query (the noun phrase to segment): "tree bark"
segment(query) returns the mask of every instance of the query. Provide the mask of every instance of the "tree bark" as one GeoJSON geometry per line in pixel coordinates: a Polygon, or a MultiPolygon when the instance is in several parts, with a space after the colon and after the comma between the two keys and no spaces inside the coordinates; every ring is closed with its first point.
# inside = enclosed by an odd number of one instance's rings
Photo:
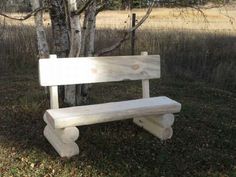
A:
{"type": "MultiPolygon", "coordinates": [[[[49,56],[49,49],[48,44],[46,39],[46,35],[43,24],[43,13],[44,12],[40,11],[36,13],[34,17],[35,21],[37,37],[38,49],[39,54],[39,58],[48,58],[49,56]]],[[[31,0],[31,4],[32,8],[33,11],[41,7],[40,1],[38,0],[31,0]]]]}
{"type": "MultiPolygon", "coordinates": [[[[53,43],[53,52],[55,55],[56,53],[58,57],[68,57],[70,46],[69,38],[69,34],[68,29],[69,31],[68,21],[68,17],[66,11],[67,4],[66,3],[64,0],[50,0],[49,3],[51,7],[50,10],[50,16],[52,25],[53,43]]],[[[65,95],[65,90],[63,86],[61,86],[59,88],[60,98],[61,96],[64,101],[65,95]]]]}
{"type": "Polygon", "coordinates": [[[94,47],[95,39],[96,17],[96,1],[95,1],[88,7],[87,11],[88,10],[87,26],[86,30],[87,29],[85,34],[86,38],[85,47],[86,45],[85,50],[85,56],[93,56],[94,54],[94,47]]]}
{"type": "Polygon", "coordinates": [[[58,56],[59,57],[67,57],[69,53],[69,35],[68,30],[66,9],[65,8],[66,6],[63,0],[50,0],[50,4],[51,6],[50,10],[50,14],[52,26],[53,39],[54,49],[54,54],[55,52],[58,56]]]}
{"type": "MultiPolygon", "coordinates": [[[[96,9],[97,11],[96,1],[94,1],[86,8],[85,12],[83,24],[82,39],[81,44],[82,48],[81,53],[82,51],[82,56],[93,56],[94,54],[95,35],[96,23],[96,9]]],[[[89,91],[92,85],[90,84],[84,84],[82,85],[78,85],[76,88],[76,101],[78,105],[85,104],[89,103],[88,102],[89,91]]]]}
{"type": "MultiPolygon", "coordinates": [[[[80,53],[81,45],[81,30],[80,17],[74,13],[73,12],[77,11],[77,4],[76,0],[68,0],[68,10],[70,25],[70,48],[69,57],[79,57],[80,53]]],[[[65,86],[65,96],[64,101],[69,104],[71,105],[75,105],[78,104],[76,98],[79,97],[79,98],[81,97],[77,92],[76,85],[73,85],[69,86],[65,86]]],[[[80,87],[82,86],[77,86],[80,87]]],[[[80,91],[80,88],[79,89],[80,91]]]]}
{"type": "Polygon", "coordinates": [[[73,15],[73,12],[77,11],[77,5],[76,0],[68,0],[68,6],[70,22],[70,48],[69,57],[79,57],[80,53],[81,45],[81,31],[80,16],[78,15],[73,15]]]}
{"type": "Polygon", "coordinates": [[[94,54],[94,44],[95,40],[96,16],[96,12],[97,8],[96,5],[96,1],[94,1],[85,11],[84,19],[83,24],[83,30],[82,35],[83,33],[82,42],[82,55],[85,56],[93,56],[94,54]]]}

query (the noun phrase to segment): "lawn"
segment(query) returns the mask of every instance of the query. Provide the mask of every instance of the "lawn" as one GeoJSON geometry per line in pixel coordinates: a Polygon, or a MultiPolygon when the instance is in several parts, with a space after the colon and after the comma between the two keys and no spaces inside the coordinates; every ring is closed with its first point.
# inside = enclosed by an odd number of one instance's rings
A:
{"type": "MultiPolygon", "coordinates": [[[[80,137],[77,142],[80,148],[80,154],[70,159],[60,158],[42,134],[45,124],[42,119],[44,111],[49,108],[48,98],[44,89],[39,86],[37,73],[29,71],[23,74],[19,73],[15,74],[7,73],[0,75],[0,175],[5,177],[14,176],[67,176],[102,177],[106,176],[115,177],[154,177],[161,176],[172,177],[182,176],[180,177],[194,176],[231,177],[236,176],[236,99],[235,93],[212,88],[209,84],[199,82],[178,80],[169,78],[151,81],[151,96],[165,95],[182,103],[182,111],[176,115],[176,120],[174,126],[174,136],[170,140],[162,141],[133,124],[131,120],[80,127],[80,137]]],[[[133,99],[141,97],[141,82],[130,82],[102,84],[94,84],[91,90],[90,104],[122,100],[133,99]]]]}

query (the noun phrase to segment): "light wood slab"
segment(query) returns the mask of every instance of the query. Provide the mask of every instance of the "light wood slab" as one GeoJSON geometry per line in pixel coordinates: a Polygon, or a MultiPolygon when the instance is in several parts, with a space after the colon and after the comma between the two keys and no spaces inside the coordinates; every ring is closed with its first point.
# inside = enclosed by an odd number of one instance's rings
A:
{"type": "Polygon", "coordinates": [[[65,143],[57,136],[55,131],[51,127],[47,125],[44,130],[44,135],[50,143],[58,153],[61,157],[67,157],[69,158],[75,155],[79,154],[79,149],[78,145],[74,142],[69,143],[65,143]]]}
{"type": "Polygon", "coordinates": [[[138,80],[160,78],[160,55],[153,55],[143,56],[137,55],[139,56],[123,56],[101,57],[96,57],[64,58],[58,58],[57,60],[49,59],[39,59],[39,78],[41,86],[48,86],[67,85],[88,83],[109,82],[113,81],[134,80],[138,80]]]}
{"type": "Polygon", "coordinates": [[[159,125],[154,123],[147,119],[143,118],[137,118],[133,120],[135,124],[141,127],[146,130],[150,133],[162,140],[166,140],[171,138],[173,134],[173,129],[170,127],[164,128],[160,126],[159,125]]]}
{"type": "Polygon", "coordinates": [[[181,108],[181,104],[167,97],[162,96],[162,97],[145,98],[141,99],[125,101],[118,102],[114,102],[102,104],[83,106],[71,107],[67,108],[55,109],[46,110],[45,117],[50,124],[55,128],[61,128],[77,126],[93,124],[98,123],[107,122],[127,119],[135,117],[139,117],[151,115],[156,115],[179,112],[181,108]]]}

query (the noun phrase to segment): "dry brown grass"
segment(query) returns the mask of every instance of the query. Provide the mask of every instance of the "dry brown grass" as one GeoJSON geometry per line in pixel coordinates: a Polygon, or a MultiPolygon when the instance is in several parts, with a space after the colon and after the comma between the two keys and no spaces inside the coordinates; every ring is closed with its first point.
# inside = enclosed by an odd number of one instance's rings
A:
{"type": "MultiPolygon", "coordinates": [[[[187,8],[183,9],[175,8],[154,8],[148,20],[142,25],[141,29],[174,29],[201,30],[205,31],[208,30],[213,31],[222,32],[226,31],[235,33],[236,29],[236,8],[227,7],[215,8],[203,10],[204,15],[199,11],[195,9],[187,8]]],[[[129,27],[130,23],[130,13],[137,13],[137,20],[141,19],[145,13],[145,9],[135,9],[131,12],[122,10],[118,11],[105,11],[100,13],[97,18],[97,28],[110,28],[123,29],[129,27]]],[[[7,22],[12,25],[17,25],[21,24],[26,25],[34,25],[34,20],[35,19],[31,18],[26,21],[21,22],[13,21],[7,22]]],[[[50,21],[49,16],[47,13],[44,18],[45,26],[50,26],[50,21]]],[[[13,13],[9,15],[16,17],[20,17],[25,14],[21,14],[13,13]]]]}
{"type": "MultiPolygon", "coordinates": [[[[141,51],[145,50],[152,54],[160,54],[162,59],[162,69],[163,75],[177,76],[186,79],[198,79],[213,83],[218,87],[233,90],[236,88],[236,78],[235,74],[236,66],[235,60],[236,56],[235,45],[236,47],[236,35],[235,22],[236,12],[233,8],[225,8],[204,10],[205,18],[198,12],[191,9],[176,9],[158,8],[154,9],[150,17],[137,32],[137,37],[135,50],[137,55],[141,51]]],[[[0,46],[0,71],[30,68],[37,66],[37,47],[33,18],[23,22],[8,21],[1,37],[0,46]]],[[[115,42],[119,38],[121,38],[124,29],[128,28],[130,24],[130,20],[128,16],[129,12],[125,11],[105,11],[98,15],[97,22],[96,50],[107,47],[115,42]]],[[[130,55],[130,43],[128,40],[122,47],[110,55],[130,55]]],[[[50,22],[48,14],[45,15],[45,25],[47,28],[48,40],[51,44],[52,38],[50,31],[50,22]]],[[[137,14],[138,21],[144,15],[145,10],[134,10],[137,14]]],[[[19,16],[19,14],[13,14],[11,15],[19,16]]],[[[52,47],[50,52],[53,53],[52,47]]]]}
{"type": "MultiPolygon", "coordinates": [[[[226,7],[223,8],[203,10],[204,16],[200,12],[193,9],[185,8],[187,9],[183,9],[171,8],[173,9],[165,8],[157,8],[153,9],[152,13],[147,21],[143,24],[142,29],[154,29],[152,30],[161,29],[175,29],[202,30],[207,31],[205,30],[216,31],[226,31],[235,32],[236,26],[236,11],[233,9],[229,9],[226,7]]],[[[129,12],[125,11],[106,11],[98,15],[97,24],[97,28],[118,28],[120,29],[128,27],[130,23],[130,16],[129,12]]],[[[132,10],[132,13],[136,13],[138,21],[145,13],[145,9],[139,10],[132,10]]]]}

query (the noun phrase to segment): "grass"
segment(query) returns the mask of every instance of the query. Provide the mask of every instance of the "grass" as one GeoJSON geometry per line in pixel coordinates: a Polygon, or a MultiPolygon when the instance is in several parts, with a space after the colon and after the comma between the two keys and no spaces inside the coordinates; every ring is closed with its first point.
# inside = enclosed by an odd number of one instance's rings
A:
{"type": "MultiPolygon", "coordinates": [[[[130,121],[124,121],[88,126],[84,126],[80,128],[81,135],[77,142],[81,151],[80,155],[76,156],[71,159],[63,159],[58,156],[51,146],[45,139],[42,134],[43,129],[45,126],[42,119],[43,113],[49,107],[48,98],[44,93],[44,89],[38,86],[38,81],[37,74],[33,72],[29,74],[18,74],[2,75],[0,79],[0,154],[0,172],[1,176],[98,176],[122,177],[139,176],[145,177],[158,176],[217,176],[236,176],[235,146],[236,142],[236,120],[233,118],[236,113],[236,95],[229,92],[225,92],[208,86],[202,83],[182,81],[164,80],[153,80],[151,83],[151,96],[165,95],[177,100],[183,104],[183,108],[180,114],[176,115],[176,121],[174,127],[174,137],[170,140],[161,142],[161,141],[135,125],[130,121]]],[[[90,100],[90,104],[112,101],[124,100],[138,98],[141,96],[141,82],[127,82],[125,83],[119,83],[97,84],[92,87],[90,100]]]]}
{"type": "MultiPolygon", "coordinates": [[[[203,19],[190,10],[185,13],[178,9],[154,9],[151,17],[137,33],[136,46],[136,55],[145,50],[152,54],[160,54],[162,59],[162,79],[151,81],[151,96],[166,95],[182,103],[182,111],[176,117],[176,121],[174,125],[174,135],[172,139],[163,142],[133,124],[131,120],[79,127],[81,135],[77,142],[81,151],[80,155],[69,159],[61,159],[42,135],[45,126],[42,117],[45,110],[49,108],[48,96],[44,94],[44,89],[39,87],[37,70],[36,41],[35,30],[31,19],[26,22],[18,23],[7,21],[4,30],[0,35],[0,156],[0,177],[19,176],[55,176],[132,177],[152,177],[159,176],[174,177],[178,176],[185,177],[193,176],[206,177],[236,177],[236,122],[235,118],[236,110],[236,71],[235,31],[234,24],[235,12],[234,8],[230,8],[226,11],[222,9],[212,9],[205,12],[209,22],[205,23],[203,19]],[[231,18],[233,24],[229,23],[231,18]]],[[[136,82],[96,84],[92,87],[90,98],[90,104],[139,98],[141,97],[141,82],[136,82]]],[[[116,12],[107,11],[98,16],[98,26],[96,42],[97,50],[110,45],[122,36],[122,31],[128,24],[127,12],[123,11],[116,12]]],[[[130,53],[130,43],[128,40],[120,49],[112,53],[112,55],[126,55],[130,53]]],[[[47,28],[47,34],[50,47],[52,39],[49,28],[47,28]]],[[[143,14],[145,10],[136,10],[138,18],[143,14]]],[[[50,24],[46,16],[45,24],[50,24]]]]}

